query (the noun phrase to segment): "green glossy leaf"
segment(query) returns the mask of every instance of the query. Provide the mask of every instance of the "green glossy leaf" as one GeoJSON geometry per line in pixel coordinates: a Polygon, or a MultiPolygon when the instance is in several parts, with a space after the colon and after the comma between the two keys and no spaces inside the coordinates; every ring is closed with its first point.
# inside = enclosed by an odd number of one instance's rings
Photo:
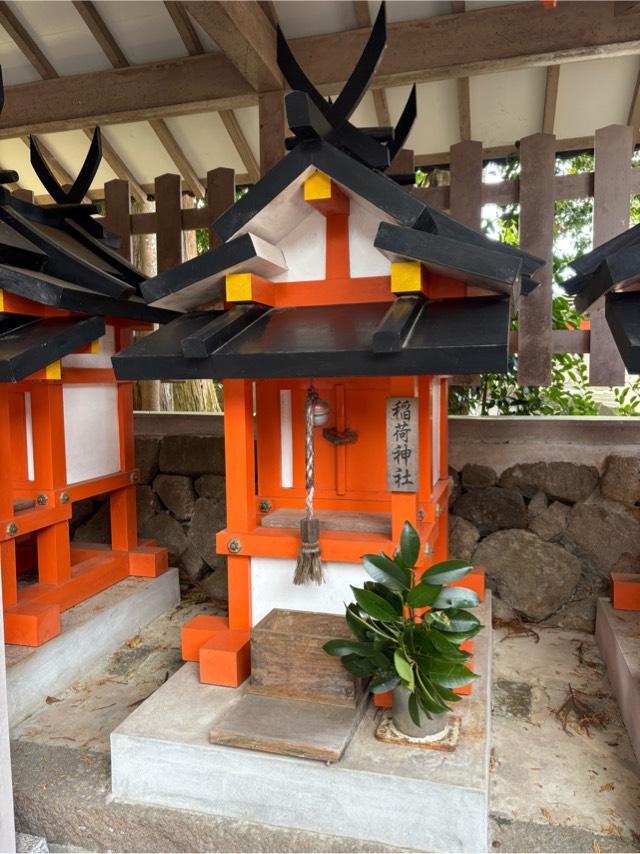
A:
{"type": "Polygon", "coordinates": [[[459,560],[449,560],[432,565],[423,575],[421,581],[432,585],[452,583],[466,576],[473,568],[467,561],[459,560]]]}
{"type": "Polygon", "coordinates": [[[395,672],[386,672],[375,677],[371,682],[369,687],[372,693],[385,693],[392,690],[400,684],[400,679],[395,672]]]}
{"type": "Polygon", "coordinates": [[[385,585],[393,590],[400,591],[404,591],[409,589],[411,582],[411,574],[408,569],[402,567],[382,553],[376,555],[372,554],[367,554],[362,557],[363,566],[365,570],[373,580],[385,585]]]}
{"type": "Polygon", "coordinates": [[[411,694],[408,701],[408,707],[411,719],[416,726],[420,726],[421,722],[420,717],[420,713],[418,705],[418,701],[415,694],[411,694]]]}
{"type": "Polygon", "coordinates": [[[371,676],[375,673],[375,668],[371,660],[355,655],[351,654],[342,657],[341,660],[342,665],[351,673],[358,677],[365,678],[371,676]]]}
{"type": "Polygon", "coordinates": [[[437,652],[437,653],[446,658],[449,657],[456,659],[463,655],[469,655],[458,649],[458,648],[448,637],[443,635],[437,630],[431,630],[428,634],[428,639],[431,643],[437,652]]]}
{"type": "Polygon", "coordinates": [[[478,594],[471,590],[461,587],[447,587],[442,590],[432,606],[435,609],[463,608],[476,607],[479,603],[479,598],[478,594]]]}
{"type": "Polygon", "coordinates": [[[384,598],[369,590],[352,587],[354,595],[359,606],[368,614],[378,620],[384,622],[395,622],[398,618],[398,613],[384,598]]]}
{"type": "Polygon", "coordinates": [[[462,697],[454,692],[450,689],[430,682],[430,687],[441,702],[445,704],[459,702],[461,701],[462,697]]]}
{"type": "Polygon", "coordinates": [[[442,589],[441,586],[434,586],[427,584],[419,583],[406,594],[406,601],[409,606],[415,608],[431,606],[437,598],[442,589]]]}
{"type": "Polygon", "coordinates": [[[469,668],[463,665],[452,663],[441,663],[435,662],[430,669],[430,677],[433,682],[446,688],[452,688],[463,687],[478,677],[469,668]]]}
{"type": "Polygon", "coordinates": [[[345,639],[337,639],[329,641],[323,645],[323,650],[330,655],[340,657],[351,654],[355,654],[361,657],[373,658],[377,653],[372,643],[358,641],[345,639]]]}
{"type": "MultiPolygon", "coordinates": [[[[451,642],[457,645],[476,636],[483,627],[479,622],[475,627],[467,631],[447,631],[446,636],[451,642]]],[[[439,626],[437,630],[441,630],[439,626]]]]}
{"type": "Polygon", "coordinates": [[[418,683],[417,695],[421,706],[430,718],[434,714],[438,714],[448,710],[447,705],[441,702],[433,690],[429,680],[420,679],[418,683]]]}
{"type": "Polygon", "coordinates": [[[367,628],[363,625],[362,618],[359,616],[356,603],[351,603],[347,606],[345,615],[346,621],[354,636],[363,641],[369,640],[368,632],[367,628]]]}
{"type": "Polygon", "coordinates": [[[420,539],[418,534],[414,527],[406,520],[403,526],[400,538],[400,550],[399,555],[401,560],[405,567],[412,568],[418,560],[420,553],[420,539]]]}
{"type": "Polygon", "coordinates": [[[438,624],[438,629],[446,633],[451,632],[468,632],[480,625],[478,618],[474,615],[467,611],[460,608],[446,612],[434,610],[430,612],[433,618],[438,624]]]}
{"type": "Polygon", "coordinates": [[[413,669],[401,649],[396,649],[394,655],[394,663],[396,671],[405,686],[410,690],[414,690],[415,684],[413,669]]]}
{"type": "Polygon", "coordinates": [[[379,596],[387,602],[399,616],[403,616],[403,600],[401,594],[392,590],[385,585],[378,582],[370,581],[366,581],[363,585],[364,589],[372,592],[379,596]]]}

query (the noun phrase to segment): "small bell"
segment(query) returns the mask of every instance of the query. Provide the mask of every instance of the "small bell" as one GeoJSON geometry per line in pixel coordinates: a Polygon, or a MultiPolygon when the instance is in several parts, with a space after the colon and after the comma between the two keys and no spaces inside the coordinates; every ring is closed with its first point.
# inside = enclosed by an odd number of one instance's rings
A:
{"type": "Polygon", "coordinates": [[[328,423],[330,415],[330,408],[328,403],[321,399],[316,399],[313,405],[313,423],[314,427],[324,426],[328,423]]]}

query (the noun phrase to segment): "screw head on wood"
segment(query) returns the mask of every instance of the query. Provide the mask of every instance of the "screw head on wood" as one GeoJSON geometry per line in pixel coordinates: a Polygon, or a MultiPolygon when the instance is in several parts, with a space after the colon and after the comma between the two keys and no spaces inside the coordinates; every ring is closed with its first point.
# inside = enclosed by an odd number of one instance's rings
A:
{"type": "Polygon", "coordinates": [[[138,481],[139,477],[139,476],[138,472],[135,472],[135,471],[131,473],[130,479],[132,483],[136,483],[138,481]]]}
{"type": "Polygon", "coordinates": [[[18,532],[18,527],[16,523],[12,522],[7,525],[6,529],[6,533],[10,536],[15,536],[18,532]]]}
{"type": "Polygon", "coordinates": [[[266,500],[262,500],[259,504],[259,508],[260,512],[267,513],[272,509],[272,505],[270,501],[266,500]]]}
{"type": "Polygon", "coordinates": [[[60,495],[60,502],[64,504],[69,502],[70,498],[68,494],[69,493],[63,492],[60,495]]]}
{"type": "Polygon", "coordinates": [[[43,506],[47,504],[48,502],[48,498],[47,496],[43,494],[39,494],[37,497],[36,501],[38,505],[43,506]]]}
{"type": "Polygon", "coordinates": [[[241,551],[242,545],[240,541],[235,538],[233,538],[228,541],[227,545],[228,551],[235,554],[241,551]]]}
{"type": "Polygon", "coordinates": [[[425,513],[424,509],[420,508],[417,513],[417,517],[418,521],[424,521],[425,517],[425,513]]]}

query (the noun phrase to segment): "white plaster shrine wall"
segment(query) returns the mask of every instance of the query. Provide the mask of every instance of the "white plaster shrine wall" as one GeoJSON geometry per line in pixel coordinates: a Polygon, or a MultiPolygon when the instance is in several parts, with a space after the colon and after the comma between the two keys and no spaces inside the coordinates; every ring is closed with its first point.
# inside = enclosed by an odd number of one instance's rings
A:
{"type": "Polygon", "coordinates": [[[115,331],[113,326],[107,326],[105,333],[98,341],[98,353],[73,353],[63,357],[61,363],[63,367],[84,368],[103,368],[112,369],[111,357],[115,352],[115,331]]]}
{"type": "Polygon", "coordinates": [[[354,601],[351,585],[361,587],[369,578],[361,565],[333,562],[325,562],[324,567],[326,583],[320,586],[313,584],[295,586],[293,582],[296,561],[291,559],[283,559],[251,557],[252,625],[256,624],[274,608],[319,612],[344,615],[345,604],[354,601]]]}
{"type": "Polygon", "coordinates": [[[71,484],[111,474],[120,470],[120,454],[117,388],[115,384],[80,384],[63,384],[64,417],[67,483],[71,484]]]}
{"type": "Polygon", "coordinates": [[[389,259],[373,247],[375,237],[381,221],[394,221],[385,217],[383,213],[376,209],[369,209],[358,203],[352,196],[350,205],[349,226],[349,238],[350,272],[352,278],[375,276],[390,276],[390,263],[389,259]]]}

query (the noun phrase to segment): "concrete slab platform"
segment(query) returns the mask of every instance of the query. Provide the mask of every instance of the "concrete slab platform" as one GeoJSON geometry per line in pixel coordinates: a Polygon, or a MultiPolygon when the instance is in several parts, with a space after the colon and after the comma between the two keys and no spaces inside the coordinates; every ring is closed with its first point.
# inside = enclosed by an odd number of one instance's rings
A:
{"type": "MultiPolygon", "coordinates": [[[[208,743],[212,722],[242,696],[242,690],[199,684],[196,664],[186,664],[111,734],[112,792],[117,800],[189,810],[274,826],[353,838],[363,842],[429,851],[483,851],[487,849],[490,725],[491,633],[489,629],[476,638],[475,667],[481,678],[475,683],[473,695],[455,708],[462,720],[459,748],[452,754],[391,745],[376,740],[374,733],[380,711],[370,707],[339,763],[327,765],[304,759],[272,755],[208,743]]],[[[491,626],[491,601],[489,595],[477,613],[484,625],[491,626]]]]}
{"type": "Polygon", "coordinates": [[[7,687],[10,724],[13,728],[46,702],[46,697],[55,697],[75,681],[85,676],[101,658],[113,652],[125,641],[138,633],[142,627],[179,603],[180,597],[178,569],[171,569],[157,578],[128,578],[62,614],[62,633],[39,648],[6,645],[7,687]]]}
{"type": "Polygon", "coordinates": [[[596,639],[618,702],[636,758],[640,763],[640,612],[614,609],[607,599],[602,598],[598,601],[596,621],[596,639]]]}

